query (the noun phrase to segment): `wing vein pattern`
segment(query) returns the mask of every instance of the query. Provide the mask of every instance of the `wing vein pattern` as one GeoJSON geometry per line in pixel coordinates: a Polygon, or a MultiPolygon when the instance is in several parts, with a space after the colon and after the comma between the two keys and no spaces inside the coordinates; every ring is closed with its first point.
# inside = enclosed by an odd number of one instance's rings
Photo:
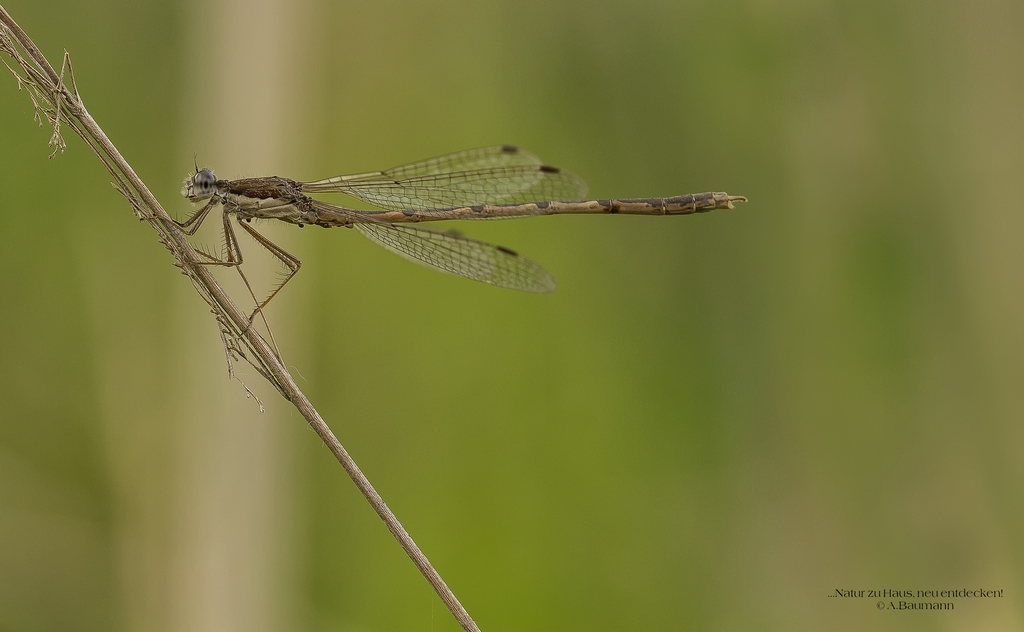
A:
{"type": "Polygon", "coordinates": [[[398,225],[374,219],[369,216],[321,202],[314,202],[319,211],[347,217],[353,226],[373,242],[404,258],[441,271],[501,287],[532,293],[549,293],[556,289],[555,280],[541,266],[509,249],[453,233],[436,231],[409,225],[398,225]]]}
{"type": "Polygon", "coordinates": [[[304,193],[336,192],[345,194],[381,208],[392,210],[421,209],[437,209],[492,204],[513,204],[541,201],[570,201],[584,199],[587,189],[585,183],[572,173],[545,165],[534,155],[510,146],[495,146],[451,154],[397,167],[384,171],[338,176],[301,184],[304,193]]]}

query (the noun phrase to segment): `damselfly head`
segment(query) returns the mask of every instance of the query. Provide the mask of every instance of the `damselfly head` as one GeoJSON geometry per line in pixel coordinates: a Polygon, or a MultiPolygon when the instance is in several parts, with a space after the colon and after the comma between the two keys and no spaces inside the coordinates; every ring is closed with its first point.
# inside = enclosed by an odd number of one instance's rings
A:
{"type": "Polygon", "coordinates": [[[185,197],[194,202],[210,198],[216,193],[216,177],[211,169],[202,169],[193,174],[189,175],[184,182],[181,194],[185,197]]]}

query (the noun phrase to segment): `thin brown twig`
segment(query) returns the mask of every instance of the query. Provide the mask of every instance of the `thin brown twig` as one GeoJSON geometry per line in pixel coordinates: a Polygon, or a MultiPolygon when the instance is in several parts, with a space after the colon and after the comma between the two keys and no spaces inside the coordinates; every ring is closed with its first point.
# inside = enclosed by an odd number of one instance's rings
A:
{"type": "Polygon", "coordinates": [[[334,455],[358,488],[414,563],[466,632],[479,632],[479,628],[297,385],[277,353],[255,329],[246,314],[236,306],[184,234],[87,111],[79,94],[69,56],[65,50],[61,72],[57,73],[30,38],[0,5],[0,50],[14,61],[14,66],[4,63],[16,78],[19,90],[26,90],[33,104],[36,119],[42,126],[44,120],[54,129],[50,144],[56,153],[65,151],[66,146],[60,132],[62,125],[76,133],[97,156],[112,176],[114,188],[128,200],[136,217],[149,223],[157,233],[159,240],[173,255],[176,264],[191,281],[199,294],[208,304],[218,324],[228,363],[229,375],[235,378],[232,367],[234,361],[246,361],[277,388],[281,395],[293,404],[334,455]],[[65,83],[65,73],[70,79],[72,90],[65,83]]]}

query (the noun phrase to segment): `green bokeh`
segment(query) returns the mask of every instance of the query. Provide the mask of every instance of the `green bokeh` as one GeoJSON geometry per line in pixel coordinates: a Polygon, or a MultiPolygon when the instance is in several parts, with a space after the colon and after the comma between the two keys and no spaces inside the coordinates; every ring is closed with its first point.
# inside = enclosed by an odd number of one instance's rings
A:
{"type": "MultiPolygon", "coordinates": [[[[485,631],[1022,629],[1024,398],[1024,302],[1021,298],[1024,159],[1024,8],[1008,0],[925,2],[744,0],[688,2],[309,2],[299,14],[312,66],[300,78],[251,72],[254,86],[296,90],[303,96],[288,176],[304,179],[378,168],[463,148],[509,141],[585,178],[594,197],[631,197],[722,190],[751,198],[736,210],[693,217],[560,217],[458,226],[467,234],[515,248],[545,266],[560,283],[552,296],[533,296],[492,288],[409,265],[349,231],[292,230],[287,247],[307,263],[272,314],[303,388],[485,631]],[[878,613],[873,600],[828,598],[837,588],[943,589],[1004,588],[1001,600],[957,600],[954,613],[878,613]]],[[[0,630],[175,629],[174,599],[132,602],[134,584],[173,593],[164,551],[185,537],[154,516],[176,516],[177,453],[165,446],[189,444],[178,410],[202,423],[219,412],[186,387],[191,372],[227,380],[213,322],[145,225],[136,222],[92,154],[74,137],[66,154],[47,162],[49,131],[35,126],[29,100],[7,76],[0,87],[0,630]],[[183,355],[171,333],[184,313],[196,318],[210,344],[201,355],[183,355]]],[[[219,70],[204,61],[209,42],[189,37],[210,15],[201,3],[7,0],[4,4],[53,62],[68,48],[88,109],[170,211],[187,211],[176,192],[193,153],[212,154],[196,80],[219,70]]],[[[268,423],[235,385],[232,391],[254,420],[284,435],[281,557],[291,592],[275,595],[289,630],[457,630],[457,626],[315,436],[265,388],[268,423]]]]}

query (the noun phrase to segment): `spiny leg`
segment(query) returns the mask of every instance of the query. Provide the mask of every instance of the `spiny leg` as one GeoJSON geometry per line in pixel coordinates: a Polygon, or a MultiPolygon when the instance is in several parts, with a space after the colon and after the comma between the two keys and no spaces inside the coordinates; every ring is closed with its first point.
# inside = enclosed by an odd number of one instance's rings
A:
{"type": "MultiPolygon", "coordinates": [[[[264,323],[278,359],[284,362],[281,354],[271,327],[265,315],[261,310],[273,296],[273,294],[261,304],[243,271],[241,265],[243,261],[237,238],[231,225],[228,212],[223,212],[222,219],[228,261],[233,264],[257,308],[248,318],[249,323],[245,331],[251,326],[256,314],[260,314],[261,319],[264,323]]],[[[249,233],[254,232],[242,223],[242,228],[247,228],[249,233]]]]}
{"type": "MultiPolygon", "coordinates": [[[[199,265],[216,265],[228,267],[237,267],[241,265],[242,261],[241,253],[238,247],[237,241],[228,221],[228,214],[225,210],[222,214],[224,236],[227,254],[227,259],[225,260],[206,252],[202,248],[195,247],[196,252],[208,261],[199,262],[199,265]]],[[[221,201],[219,196],[214,196],[206,205],[194,213],[182,223],[172,219],[175,225],[183,231],[187,236],[193,236],[203,223],[215,205],[221,201]]],[[[257,300],[253,296],[254,303],[257,300]]]]}
{"type": "MultiPolygon", "coordinates": [[[[288,276],[280,283],[266,299],[260,302],[242,269],[243,257],[229,217],[233,209],[225,208],[222,214],[223,233],[225,242],[226,259],[221,259],[198,248],[197,253],[209,260],[198,263],[202,265],[216,265],[235,268],[247,289],[256,307],[249,317],[249,327],[258,312],[261,316],[279,359],[281,356],[273,332],[262,310],[285,284],[298,270],[301,264],[298,259],[288,253],[244,223],[240,224],[251,236],[287,266],[289,270],[288,276]]],[[[214,196],[207,204],[183,222],[174,222],[190,237],[197,231],[215,205],[221,201],[219,196],[214,196]]]]}
{"type": "Polygon", "coordinates": [[[192,236],[199,228],[215,205],[220,202],[219,196],[214,196],[206,205],[194,213],[183,222],[178,222],[173,220],[178,227],[187,235],[192,236]]]}
{"type": "MultiPolygon", "coordinates": [[[[198,263],[202,265],[216,265],[234,268],[238,273],[251,297],[254,303],[260,306],[248,318],[248,324],[242,334],[250,328],[255,315],[266,302],[266,300],[261,306],[250,283],[242,270],[243,258],[238,242],[230,221],[229,213],[227,209],[222,213],[222,223],[225,246],[226,259],[220,259],[199,249],[196,251],[209,260],[198,263]]],[[[211,202],[183,223],[179,225],[186,229],[185,232],[190,235],[194,233],[217,200],[215,197],[211,202]],[[191,230],[187,230],[188,224],[197,223],[191,230]]],[[[264,315],[260,313],[278,358],[283,360],[274,335],[268,321],[264,315]]]]}
{"type": "MultiPolygon", "coordinates": [[[[230,267],[239,267],[242,263],[241,253],[238,248],[237,241],[228,221],[228,213],[223,211],[222,215],[225,246],[227,253],[227,259],[222,259],[215,255],[208,253],[201,248],[193,246],[196,252],[207,261],[197,261],[195,265],[208,265],[230,267]]],[[[171,220],[189,236],[193,235],[213,207],[214,202],[212,201],[194,214],[184,223],[171,220]],[[189,224],[195,223],[190,229],[189,224]]]]}
{"type": "MultiPolygon", "coordinates": [[[[206,259],[205,261],[197,261],[192,265],[206,265],[230,267],[239,267],[242,263],[241,254],[237,246],[237,242],[228,222],[228,212],[223,212],[222,216],[224,227],[224,238],[226,243],[227,259],[222,259],[215,255],[209,253],[198,247],[192,246],[198,255],[206,259]]],[[[213,201],[194,214],[184,223],[171,219],[174,224],[183,230],[185,234],[191,236],[209,213],[212,208],[213,201]],[[189,229],[189,224],[198,223],[189,229]]]]}
{"type": "Polygon", "coordinates": [[[278,246],[255,230],[246,222],[240,222],[239,225],[272,254],[282,262],[290,270],[285,278],[270,294],[263,302],[259,303],[250,318],[254,317],[256,313],[260,313],[263,309],[298,271],[301,265],[300,260],[278,246]]]}
{"type": "MultiPolygon", "coordinates": [[[[241,269],[243,258],[238,241],[230,221],[231,209],[226,209],[222,214],[223,237],[224,235],[226,259],[221,259],[200,249],[195,250],[209,261],[198,262],[199,265],[216,265],[235,268],[239,273],[257,307],[249,317],[250,323],[255,315],[263,309],[283,286],[298,270],[301,264],[299,260],[244,223],[239,223],[249,234],[289,268],[288,276],[273,291],[266,299],[260,302],[250,284],[241,269]]],[[[208,204],[183,223],[175,222],[185,230],[186,234],[192,235],[209,212],[215,200],[208,204]],[[196,224],[189,229],[188,225],[194,222],[196,224]]]]}
{"type": "MultiPolygon", "coordinates": [[[[242,271],[243,258],[237,239],[230,222],[229,212],[226,208],[222,214],[222,223],[225,245],[226,259],[221,259],[202,250],[197,248],[196,252],[208,260],[197,262],[198,265],[216,265],[234,268],[238,272],[254,303],[259,302],[248,280],[242,271]]],[[[228,367],[229,377],[237,379],[233,370],[233,358],[237,352],[234,343],[229,343],[227,337],[237,338],[245,334],[251,327],[255,312],[248,319],[246,327],[236,334],[221,327],[221,336],[228,367]]],[[[174,222],[189,235],[193,234],[217,201],[216,196],[211,202],[183,223],[174,222]],[[188,225],[197,223],[192,229],[188,231],[188,225]]],[[[265,316],[261,312],[261,318],[264,323],[278,359],[283,363],[284,361],[269,323],[265,316]]],[[[242,383],[248,395],[256,396],[242,383]]],[[[256,398],[262,412],[263,406],[260,400],[256,398]]]]}

